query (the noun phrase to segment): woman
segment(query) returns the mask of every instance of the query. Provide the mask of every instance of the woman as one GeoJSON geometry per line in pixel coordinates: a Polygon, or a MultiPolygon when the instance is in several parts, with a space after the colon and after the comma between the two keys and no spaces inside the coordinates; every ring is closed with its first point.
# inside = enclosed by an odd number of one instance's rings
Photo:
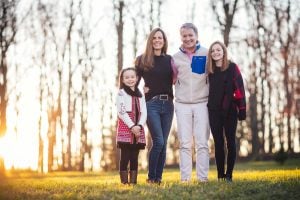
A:
{"type": "Polygon", "coordinates": [[[237,124],[237,120],[245,120],[246,116],[246,107],[245,92],[242,77],[238,67],[235,63],[228,61],[227,54],[227,50],[224,44],[218,41],[216,41],[210,46],[208,56],[209,86],[209,96],[208,100],[209,118],[211,130],[214,140],[215,150],[215,154],[218,176],[218,180],[225,180],[232,183],[232,175],[236,157],[236,148],[235,137],[237,124]],[[224,147],[224,135],[225,135],[227,147],[227,163],[226,174],[224,167],[225,156],[224,147]]]}
{"type": "Polygon", "coordinates": [[[144,88],[147,108],[147,125],[150,132],[153,144],[149,155],[149,169],[147,183],[161,183],[163,170],[166,158],[167,141],[169,134],[172,122],[174,110],[173,99],[172,80],[173,82],[173,72],[171,62],[171,56],[167,54],[167,50],[168,44],[166,36],[163,30],[158,28],[152,30],[148,38],[144,53],[137,58],[135,64],[139,77],[144,79],[145,84],[144,88]]]}

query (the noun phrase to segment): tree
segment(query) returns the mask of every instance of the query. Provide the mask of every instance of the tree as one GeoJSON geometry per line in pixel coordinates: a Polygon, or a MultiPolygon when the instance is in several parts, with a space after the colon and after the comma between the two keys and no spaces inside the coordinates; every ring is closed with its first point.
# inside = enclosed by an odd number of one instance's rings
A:
{"type": "Polygon", "coordinates": [[[124,13],[125,4],[123,0],[117,0],[119,1],[114,1],[114,15],[115,25],[117,33],[117,69],[116,84],[118,84],[118,75],[121,70],[123,66],[123,41],[124,23],[124,13]]]}
{"type": "MultiPolygon", "coordinates": [[[[294,60],[293,62],[292,57],[294,52],[292,47],[295,43],[299,34],[299,17],[294,20],[298,21],[293,21],[291,10],[291,1],[289,0],[283,3],[278,1],[277,3],[273,4],[273,8],[274,8],[277,26],[277,39],[279,40],[281,47],[281,53],[283,61],[284,90],[286,94],[286,104],[284,108],[284,114],[286,115],[287,123],[287,150],[292,153],[294,150],[293,144],[292,127],[292,122],[293,108],[296,102],[294,97],[295,89],[294,79],[296,83],[296,80],[293,76],[293,70],[292,69],[294,60]]],[[[299,77],[298,79],[298,85],[299,83],[299,77]]]]}
{"type": "Polygon", "coordinates": [[[231,0],[223,0],[222,2],[214,0],[215,1],[211,1],[211,6],[213,10],[213,11],[217,18],[217,21],[221,28],[221,32],[223,36],[225,45],[228,46],[230,42],[230,34],[231,30],[234,25],[233,24],[234,17],[237,11],[238,0],[233,0],[233,3],[231,3],[231,0]],[[221,4],[221,5],[223,9],[221,13],[219,10],[219,4],[221,4]]]}
{"type": "MultiPolygon", "coordinates": [[[[2,0],[0,3],[0,138],[6,133],[7,126],[6,128],[6,112],[8,100],[7,85],[7,74],[9,66],[7,65],[7,61],[8,57],[7,56],[9,49],[15,42],[15,38],[17,34],[19,26],[22,24],[30,12],[31,8],[22,16],[18,15],[17,11],[19,0],[2,0]]],[[[4,169],[3,159],[4,158],[0,157],[0,174],[3,168],[4,169]]]]}
{"type": "Polygon", "coordinates": [[[16,14],[17,6],[19,1],[15,0],[10,1],[8,0],[3,0],[0,4],[1,4],[0,9],[0,52],[1,50],[0,71],[1,78],[0,87],[0,136],[4,135],[6,131],[6,117],[7,95],[7,73],[8,69],[7,62],[7,53],[9,48],[14,42],[17,31],[17,12],[16,14]]]}

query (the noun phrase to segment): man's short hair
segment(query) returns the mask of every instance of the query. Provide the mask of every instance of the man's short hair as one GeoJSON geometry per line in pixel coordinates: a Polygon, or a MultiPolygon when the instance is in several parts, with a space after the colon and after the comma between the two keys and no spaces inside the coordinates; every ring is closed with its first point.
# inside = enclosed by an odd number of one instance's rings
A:
{"type": "Polygon", "coordinates": [[[198,37],[198,30],[196,26],[192,23],[184,23],[181,27],[180,29],[184,29],[182,28],[187,29],[193,29],[193,30],[196,34],[198,37]]]}

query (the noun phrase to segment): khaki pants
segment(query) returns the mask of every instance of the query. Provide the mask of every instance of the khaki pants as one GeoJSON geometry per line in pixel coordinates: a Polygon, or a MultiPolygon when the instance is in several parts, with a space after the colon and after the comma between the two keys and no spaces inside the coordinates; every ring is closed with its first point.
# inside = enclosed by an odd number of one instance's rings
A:
{"type": "Polygon", "coordinates": [[[207,102],[192,104],[187,104],[175,102],[175,113],[176,111],[178,137],[180,145],[180,165],[181,181],[188,181],[191,179],[192,167],[192,157],[193,149],[192,151],[193,140],[195,144],[196,156],[196,169],[197,179],[200,181],[208,181],[209,161],[209,153],[208,142],[210,131],[208,113],[207,102]]]}

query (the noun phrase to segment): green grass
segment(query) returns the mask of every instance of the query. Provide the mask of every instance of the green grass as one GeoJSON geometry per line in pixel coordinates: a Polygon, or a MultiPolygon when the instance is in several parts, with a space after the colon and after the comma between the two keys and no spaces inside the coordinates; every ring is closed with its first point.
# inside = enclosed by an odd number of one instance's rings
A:
{"type": "Polygon", "coordinates": [[[254,162],[237,164],[234,173],[234,182],[230,184],[223,182],[217,182],[215,165],[211,166],[209,174],[209,181],[207,184],[199,183],[195,180],[195,172],[193,172],[193,181],[188,184],[179,182],[179,169],[166,169],[163,178],[164,179],[161,185],[150,185],[145,182],[146,178],[146,171],[140,171],[138,179],[138,184],[134,186],[125,186],[119,183],[119,177],[117,172],[86,173],[74,172],[58,172],[44,175],[26,172],[12,173],[7,173],[7,177],[1,179],[0,186],[0,199],[35,199],[102,199],[170,199],[174,200],[179,199],[259,199],[300,199],[300,160],[289,160],[283,165],[279,165],[274,162],[254,162]]]}

